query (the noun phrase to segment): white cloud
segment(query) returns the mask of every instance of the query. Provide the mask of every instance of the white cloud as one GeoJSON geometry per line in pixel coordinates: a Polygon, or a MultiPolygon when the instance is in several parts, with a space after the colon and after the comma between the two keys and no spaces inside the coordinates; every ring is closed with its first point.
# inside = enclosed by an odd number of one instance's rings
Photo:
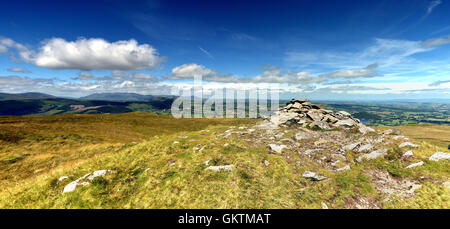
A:
{"type": "Polygon", "coordinates": [[[16,42],[7,38],[2,38],[0,41],[0,51],[4,52],[11,48],[15,49],[19,52],[19,56],[24,60],[37,66],[53,69],[69,69],[92,70],[97,69],[128,70],[154,69],[159,67],[161,62],[165,61],[165,57],[160,57],[156,49],[147,44],[139,44],[136,40],[132,39],[124,41],[109,42],[100,38],[90,38],[92,39],[81,38],[75,41],[67,41],[61,38],[53,38],[42,42],[42,45],[37,53],[16,42]]]}
{"type": "Polygon", "coordinates": [[[214,56],[213,56],[206,50],[199,46],[198,48],[209,57],[209,58],[214,59],[214,56]]]}
{"type": "Polygon", "coordinates": [[[446,37],[430,39],[422,43],[424,44],[421,44],[425,47],[433,47],[443,45],[450,43],[450,35],[446,37]]]}
{"type": "Polygon", "coordinates": [[[75,80],[96,81],[120,81],[125,82],[123,81],[136,82],[158,82],[159,80],[157,77],[152,75],[143,73],[135,72],[130,74],[129,72],[114,70],[116,71],[112,71],[110,76],[95,76],[88,72],[81,72],[75,77],[71,79],[75,80]]]}
{"type": "Polygon", "coordinates": [[[377,67],[377,64],[373,64],[366,67],[367,68],[348,70],[342,70],[334,72],[331,73],[327,75],[329,79],[330,78],[355,78],[368,77],[372,77],[376,75],[378,73],[377,72],[373,70],[377,67]]]}
{"type": "Polygon", "coordinates": [[[431,2],[430,3],[427,9],[427,14],[431,14],[434,9],[443,2],[440,0],[434,0],[431,2]]]}
{"type": "Polygon", "coordinates": [[[187,79],[191,79],[195,77],[196,76],[200,76],[204,78],[208,76],[215,76],[219,75],[219,73],[210,69],[208,69],[204,66],[193,63],[191,64],[184,64],[180,66],[178,66],[172,69],[172,74],[168,79],[172,80],[187,79]]]}
{"type": "Polygon", "coordinates": [[[7,71],[11,72],[22,73],[31,73],[30,71],[24,68],[15,67],[7,69],[7,71]]]}

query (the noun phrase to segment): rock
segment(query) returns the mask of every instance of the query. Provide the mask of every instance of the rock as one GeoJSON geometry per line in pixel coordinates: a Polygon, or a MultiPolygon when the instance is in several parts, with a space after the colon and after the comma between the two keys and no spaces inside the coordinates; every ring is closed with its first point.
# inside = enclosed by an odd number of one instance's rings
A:
{"type": "Polygon", "coordinates": [[[318,109],[316,110],[323,109],[325,108],[323,104],[313,104],[310,106],[314,109],[318,109]]]}
{"type": "Polygon", "coordinates": [[[284,124],[290,124],[295,122],[298,118],[297,114],[295,113],[284,113],[276,112],[275,114],[270,117],[270,121],[273,125],[278,126],[284,124]]]}
{"type": "Polygon", "coordinates": [[[398,140],[403,139],[403,140],[407,140],[410,139],[404,136],[400,136],[402,135],[398,136],[394,136],[393,138],[394,140],[398,140]]]}
{"type": "Polygon", "coordinates": [[[371,144],[365,144],[367,145],[363,145],[359,148],[358,152],[362,152],[371,150],[373,147],[373,145],[371,144]]]}
{"type": "Polygon", "coordinates": [[[303,107],[302,104],[301,104],[297,102],[293,104],[290,104],[292,109],[293,108],[299,109],[303,107]]]}
{"type": "Polygon", "coordinates": [[[430,155],[429,160],[434,161],[446,160],[450,160],[450,153],[438,152],[434,153],[431,157],[430,155]]]}
{"type": "Polygon", "coordinates": [[[65,180],[66,179],[68,179],[68,176],[61,176],[58,180],[58,182],[61,182],[65,180]]]}
{"type": "Polygon", "coordinates": [[[340,120],[338,121],[333,125],[338,126],[348,127],[352,127],[358,124],[353,120],[351,119],[346,119],[344,120],[340,120]]]}
{"type": "Polygon", "coordinates": [[[287,146],[285,145],[269,144],[269,146],[271,149],[273,151],[277,153],[281,153],[284,148],[287,148],[287,146]]]}
{"type": "Polygon", "coordinates": [[[405,157],[409,156],[413,156],[413,152],[414,151],[410,150],[406,152],[401,156],[405,157]]]}
{"type": "Polygon", "coordinates": [[[314,135],[308,132],[302,131],[300,132],[299,132],[295,135],[295,139],[298,141],[312,138],[314,137],[314,135]]]}
{"type": "Polygon", "coordinates": [[[315,121],[310,124],[309,125],[310,128],[312,128],[316,127],[324,130],[328,130],[331,129],[330,125],[327,123],[323,121],[315,121]]]}
{"type": "Polygon", "coordinates": [[[389,149],[381,149],[374,151],[368,154],[363,155],[357,158],[356,161],[358,162],[362,162],[363,159],[372,160],[370,159],[375,159],[380,157],[384,157],[388,150],[389,149]]]}
{"type": "Polygon", "coordinates": [[[405,142],[403,143],[402,143],[398,146],[401,148],[409,146],[410,147],[417,148],[418,146],[409,142],[405,142]]]}
{"type": "Polygon", "coordinates": [[[360,131],[363,135],[364,134],[371,132],[376,132],[374,129],[361,124],[359,129],[359,133],[360,131]]]}
{"type": "Polygon", "coordinates": [[[350,170],[350,168],[351,170],[350,165],[347,165],[341,168],[336,169],[336,171],[340,172],[341,171],[350,170]]]}
{"type": "Polygon", "coordinates": [[[322,121],[330,123],[335,123],[339,120],[338,119],[330,115],[325,115],[322,120],[322,121]]]}
{"type": "Polygon", "coordinates": [[[199,147],[193,147],[193,150],[196,151],[200,149],[199,147]]]}
{"type": "Polygon", "coordinates": [[[174,141],[173,144],[179,144],[179,142],[178,141],[174,141]]]}
{"type": "Polygon", "coordinates": [[[178,136],[178,138],[183,139],[188,138],[188,136],[178,136]]]}
{"type": "Polygon", "coordinates": [[[290,103],[296,103],[294,102],[302,103],[309,102],[309,100],[307,99],[292,99],[290,103]]]}
{"type": "Polygon", "coordinates": [[[414,163],[410,165],[409,165],[405,168],[411,168],[419,166],[421,166],[425,163],[423,161],[419,161],[421,162],[414,163]]]}
{"type": "Polygon", "coordinates": [[[308,171],[306,171],[301,175],[305,178],[307,178],[314,181],[319,181],[323,180],[328,179],[328,178],[324,176],[318,175],[314,172],[308,171]]]}
{"type": "Polygon", "coordinates": [[[267,167],[268,166],[270,165],[269,161],[268,161],[264,159],[262,161],[263,165],[267,167]]]}
{"type": "Polygon", "coordinates": [[[309,117],[314,121],[321,121],[323,117],[321,113],[322,112],[314,111],[316,110],[312,110],[308,112],[307,113],[308,117],[309,117]]]}
{"type": "Polygon", "coordinates": [[[400,130],[386,129],[388,130],[383,131],[382,134],[387,135],[397,135],[401,134],[400,130]]]}
{"type": "Polygon", "coordinates": [[[72,192],[79,186],[84,186],[90,184],[91,181],[98,177],[104,176],[108,173],[115,172],[111,170],[99,170],[92,173],[93,174],[89,173],[68,184],[64,187],[63,193],[72,192]]]}
{"type": "Polygon", "coordinates": [[[355,148],[361,144],[361,142],[356,142],[358,143],[353,143],[345,146],[344,145],[343,150],[351,150],[351,151],[355,149],[355,148]]]}
{"type": "Polygon", "coordinates": [[[328,209],[328,206],[324,203],[323,202],[321,203],[322,209],[328,209]]]}
{"type": "Polygon", "coordinates": [[[218,171],[216,172],[224,171],[228,172],[232,171],[232,170],[234,167],[234,165],[224,165],[220,166],[210,166],[205,169],[205,170],[218,171]]]}
{"type": "Polygon", "coordinates": [[[351,115],[351,114],[345,111],[340,111],[336,114],[339,114],[343,116],[350,117],[351,115]]]}

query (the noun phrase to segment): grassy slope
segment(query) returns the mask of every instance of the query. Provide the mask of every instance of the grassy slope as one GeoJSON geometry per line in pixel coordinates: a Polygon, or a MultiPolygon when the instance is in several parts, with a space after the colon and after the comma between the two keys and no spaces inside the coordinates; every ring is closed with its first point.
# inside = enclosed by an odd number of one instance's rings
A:
{"type": "MultiPolygon", "coordinates": [[[[363,171],[369,169],[386,170],[398,177],[427,178],[434,181],[444,181],[450,178],[449,161],[432,162],[424,159],[438,150],[448,152],[441,148],[424,142],[414,154],[425,161],[425,166],[412,170],[402,169],[410,162],[386,159],[352,165],[352,170],[341,173],[321,172],[333,179],[320,182],[313,182],[300,177],[304,170],[318,170],[307,164],[296,166],[280,155],[267,154],[267,147],[249,148],[247,142],[235,135],[228,139],[216,138],[232,125],[249,125],[256,120],[218,120],[200,119],[190,120],[136,113],[113,115],[73,115],[35,118],[13,117],[0,119],[1,146],[0,195],[0,208],[320,208],[322,202],[333,208],[345,208],[348,201],[358,195],[381,202],[382,197],[376,191],[363,171]],[[61,195],[62,190],[66,184],[88,173],[102,169],[112,169],[115,173],[95,179],[91,185],[77,188],[74,192],[61,195]],[[217,165],[235,164],[236,168],[231,173],[206,171],[203,162],[210,159],[217,165]],[[65,174],[70,178],[58,184],[57,179],[65,174]],[[201,152],[192,148],[206,146],[201,152]],[[263,164],[262,160],[270,161],[269,167],[263,164]]],[[[449,189],[439,184],[429,182],[417,191],[418,195],[412,199],[397,199],[389,203],[382,203],[385,208],[449,208],[449,189]]],[[[441,136],[441,141],[446,142],[445,136],[441,136]]]]}

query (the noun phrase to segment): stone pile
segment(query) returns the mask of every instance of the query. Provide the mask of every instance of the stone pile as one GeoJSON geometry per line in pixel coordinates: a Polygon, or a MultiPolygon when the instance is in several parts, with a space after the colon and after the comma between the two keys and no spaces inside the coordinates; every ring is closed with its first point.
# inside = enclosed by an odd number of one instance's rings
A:
{"type": "Polygon", "coordinates": [[[342,127],[347,128],[358,127],[362,133],[373,132],[374,130],[362,124],[359,119],[353,118],[347,111],[340,111],[336,113],[331,110],[325,109],[323,105],[310,103],[308,99],[292,99],[286,106],[270,117],[270,122],[276,126],[284,124],[288,125],[297,123],[304,126],[304,127],[309,126],[310,128],[329,129],[342,127]]]}

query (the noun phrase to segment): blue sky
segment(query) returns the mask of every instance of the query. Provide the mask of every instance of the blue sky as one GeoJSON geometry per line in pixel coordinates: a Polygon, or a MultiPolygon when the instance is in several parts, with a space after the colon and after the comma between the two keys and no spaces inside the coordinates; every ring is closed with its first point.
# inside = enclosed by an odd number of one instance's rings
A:
{"type": "Polygon", "coordinates": [[[99,92],[135,92],[143,94],[168,94],[191,85],[193,75],[202,75],[208,89],[226,86],[240,88],[263,87],[276,83],[281,85],[283,98],[297,97],[344,100],[356,99],[437,98],[450,98],[450,2],[445,0],[325,1],[169,1],[26,1],[17,0],[4,2],[0,16],[0,92],[37,91],[56,95],[76,97],[99,92]]]}

